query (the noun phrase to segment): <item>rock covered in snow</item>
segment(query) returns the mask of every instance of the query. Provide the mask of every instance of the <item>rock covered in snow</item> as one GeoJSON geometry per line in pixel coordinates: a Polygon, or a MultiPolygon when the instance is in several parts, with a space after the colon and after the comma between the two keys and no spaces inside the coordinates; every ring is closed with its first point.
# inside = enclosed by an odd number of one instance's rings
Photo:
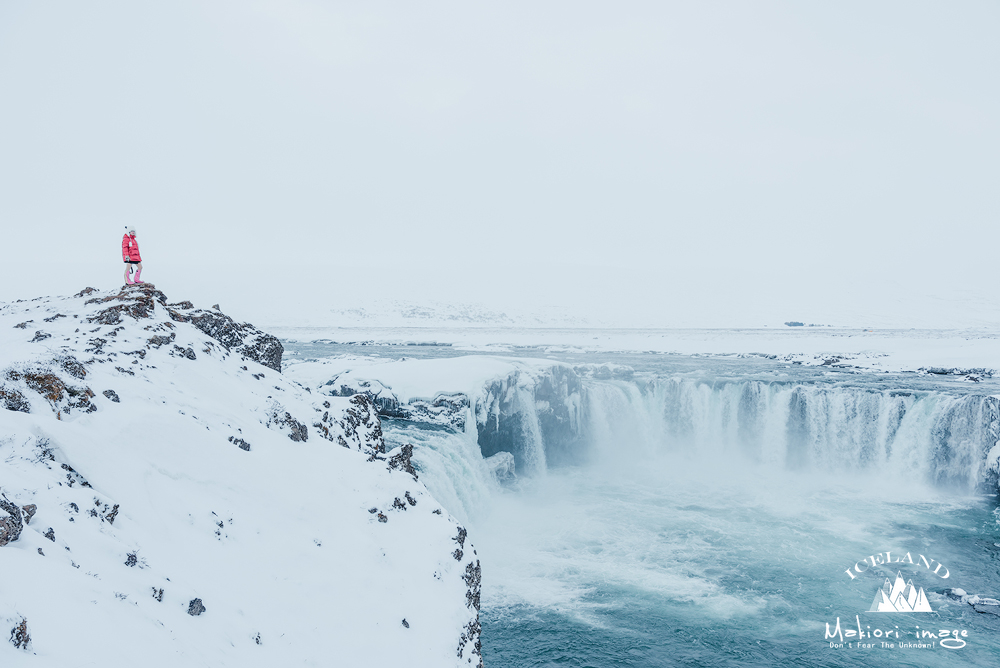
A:
{"type": "MultiPolygon", "coordinates": [[[[177,321],[191,323],[201,331],[219,342],[229,350],[240,354],[276,371],[281,372],[283,348],[277,337],[262,332],[248,323],[239,324],[228,316],[216,310],[195,310],[190,313],[183,313],[178,309],[170,309],[170,316],[177,321]]],[[[184,302],[178,306],[190,305],[190,302],[184,302]]]]}
{"type": "MultiPolygon", "coordinates": [[[[423,360],[409,359],[390,363],[361,360],[330,360],[290,363],[288,373],[329,396],[349,396],[361,394],[371,399],[382,416],[446,428],[460,433],[474,426],[483,456],[488,458],[501,453],[510,453],[518,470],[533,470],[542,466],[538,453],[526,452],[517,444],[539,440],[544,441],[546,456],[561,462],[578,461],[582,448],[583,377],[618,379],[633,377],[633,369],[619,365],[581,365],[574,367],[558,362],[479,356],[423,360]]],[[[504,457],[496,472],[507,479],[513,475],[514,467],[504,457]]]]}
{"type": "MultiPolygon", "coordinates": [[[[111,664],[121,655],[140,656],[146,666],[176,666],[198,655],[220,666],[285,665],[334,656],[345,665],[481,665],[478,614],[479,565],[470,546],[455,560],[455,535],[465,533],[404,466],[389,467],[375,404],[366,396],[332,397],[313,394],[281,373],[281,342],[218,312],[195,311],[189,303],[173,304],[152,284],[106,293],[88,289],[74,296],[0,305],[0,535],[7,537],[0,556],[20,577],[5,583],[0,619],[24,631],[21,644],[52,665],[111,664]],[[107,643],[107,629],[115,629],[116,643],[107,643]],[[33,341],[39,326],[50,336],[33,341]]],[[[0,665],[8,665],[18,648],[9,642],[0,648],[0,665]]]]}
{"type": "Polygon", "coordinates": [[[1000,600],[994,598],[968,594],[964,589],[958,588],[944,589],[943,594],[954,600],[970,605],[978,613],[1000,616],[1000,600]]]}
{"type": "Polygon", "coordinates": [[[23,523],[20,509],[6,498],[1,492],[0,494],[0,511],[4,512],[6,516],[0,516],[0,547],[18,539],[23,529],[23,523]]]}

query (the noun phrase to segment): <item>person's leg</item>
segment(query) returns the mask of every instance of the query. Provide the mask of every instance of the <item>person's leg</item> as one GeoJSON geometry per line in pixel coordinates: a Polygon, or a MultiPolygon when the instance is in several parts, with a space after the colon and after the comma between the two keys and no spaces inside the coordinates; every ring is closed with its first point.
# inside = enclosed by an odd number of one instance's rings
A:
{"type": "Polygon", "coordinates": [[[134,283],[138,284],[143,283],[140,279],[142,268],[142,264],[140,261],[136,266],[136,273],[134,283]]]}
{"type": "Polygon", "coordinates": [[[125,265],[125,269],[124,273],[125,283],[129,285],[134,284],[130,277],[131,268],[131,264],[127,263],[125,265]]]}

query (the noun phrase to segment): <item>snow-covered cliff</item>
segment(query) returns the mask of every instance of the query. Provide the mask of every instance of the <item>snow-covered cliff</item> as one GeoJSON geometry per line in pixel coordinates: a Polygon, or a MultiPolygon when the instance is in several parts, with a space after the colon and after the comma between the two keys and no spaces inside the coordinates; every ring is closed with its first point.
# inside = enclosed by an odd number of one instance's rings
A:
{"type": "Polygon", "coordinates": [[[377,410],[366,396],[323,397],[281,375],[281,343],[251,326],[234,322],[216,310],[194,310],[188,302],[172,304],[149,283],[106,294],[87,289],[74,296],[0,304],[0,412],[0,619],[12,642],[0,644],[0,665],[114,665],[125,657],[147,666],[210,665],[479,666],[479,560],[465,532],[415,478],[406,447],[385,454],[377,410]]]}

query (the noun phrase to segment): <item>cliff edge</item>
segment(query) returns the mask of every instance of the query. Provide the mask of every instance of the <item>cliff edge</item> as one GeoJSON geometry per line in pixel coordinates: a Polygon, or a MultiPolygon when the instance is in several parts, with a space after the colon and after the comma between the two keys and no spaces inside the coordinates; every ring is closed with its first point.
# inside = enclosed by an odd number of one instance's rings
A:
{"type": "Polygon", "coordinates": [[[367,396],[323,397],[281,375],[281,342],[248,324],[237,323],[216,309],[197,310],[188,302],[171,303],[154,285],[146,284],[108,293],[85,289],[76,295],[0,304],[0,556],[3,564],[0,632],[10,631],[10,643],[0,643],[0,665],[114,665],[126,656],[147,665],[273,666],[278,665],[481,666],[478,620],[480,565],[466,532],[427,492],[410,465],[407,447],[386,454],[376,408],[367,396]]]}

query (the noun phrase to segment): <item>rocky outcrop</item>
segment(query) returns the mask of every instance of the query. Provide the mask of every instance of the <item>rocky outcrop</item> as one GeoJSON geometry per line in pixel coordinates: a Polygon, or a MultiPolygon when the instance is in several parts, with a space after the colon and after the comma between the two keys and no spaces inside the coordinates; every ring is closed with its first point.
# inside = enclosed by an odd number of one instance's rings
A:
{"type": "Polygon", "coordinates": [[[309,432],[307,427],[279,405],[275,404],[272,409],[267,424],[268,427],[274,426],[281,430],[287,429],[290,440],[297,442],[303,442],[308,440],[309,432]]]}
{"type": "Polygon", "coordinates": [[[125,286],[119,293],[104,297],[96,297],[86,301],[85,305],[96,304],[111,304],[96,314],[87,318],[87,322],[105,325],[116,325],[122,322],[124,317],[129,317],[137,320],[152,317],[156,303],[166,306],[166,296],[151,283],[132,286],[125,286]]]}
{"type": "Polygon", "coordinates": [[[393,454],[388,459],[387,465],[390,470],[402,470],[412,475],[415,480],[419,478],[413,466],[411,461],[413,453],[413,448],[412,444],[404,444],[393,454]]]}
{"type": "MultiPolygon", "coordinates": [[[[359,394],[350,398],[350,407],[342,413],[339,421],[326,410],[318,421],[314,422],[313,426],[323,438],[337,443],[345,448],[356,449],[366,454],[372,461],[385,452],[384,440],[377,409],[371,398],[363,394],[359,394]]],[[[329,409],[329,402],[324,402],[323,407],[329,409]]]]}
{"type": "Polygon", "coordinates": [[[378,409],[368,396],[330,398],[309,390],[281,373],[280,344],[216,312],[196,311],[188,303],[169,304],[152,285],[105,292],[86,290],[75,298],[57,297],[0,305],[0,329],[6,336],[0,354],[0,478],[4,482],[0,519],[0,554],[19,556],[16,576],[5,579],[0,618],[8,620],[12,643],[34,653],[17,601],[30,601],[33,609],[60,613],[33,615],[30,630],[38,650],[52,665],[113,664],[117,648],[107,643],[104,632],[135,616],[133,644],[142,645],[153,662],[176,650],[193,657],[215,652],[219,665],[250,665],[259,659],[261,637],[294,639],[281,649],[288,663],[307,661],[332,644],[375,665],[467,666],[478,641],[475,607],[469,607],[463,577],[474,551],[467,539],[462,560],[450,559],[457,523],[426,493],[406,452],[388,471],[378,409]],[[337,600],[362,621],[361,633],[332,628],[323,634],[300,633],[310,622],[303,599],[337,600]],[[250,588],[230,576],[235,556],[246,571],[263,572],[275,563],[292,563],[309,588],[250,588]],[[321,574],[364,575],[383,558],[391,565],[361,588],[343,588],[321,574]],[[408,635],[406,648],[379,642],[385,613],[408,635]],[[217,604],[206,610],[203,583],[252,613],[217,604]],[[243,640],[219,645],[203,624],[214,619],[208,630],[221,624],[243,640]],[[299,544],[327,552],[322,559],[302,559],[299,544]],[[240,353],[270,363],[266,370],[240,358],[240,353]],[[229,550],[203,549],[213,535],[229,550]],[[42,329],[52,337],[31,343],[33,333],[42,329]],[[182,512],[160,512],[180,500],[182,512]],[[197,560],[177,545],[197,547],[197,560]],[[454,655],[460,635],[465,659],[454,655]]]}
{"type": "MultiPolygon", "coordinates": [[[[166,296],[151,283],[141,285],[127,286],[115,294],[89,299],[85,304],[109,304],[104,308],[87,318],[87,322],[105,325],[116,325],[122,323],[124,318],[129,317],[138,320],[152,317],[157,304],[166,309],[173,320],[192,324],[205,334],[220,342],[230,352],[242,355],[280,372],[283,348],[277,338],[261,331],[249,323],[240,324],[217,310],[193,310],[190,301],[168,305],[166,296]]],[[[172,342],[173,336],[168,337],[157,335],[150,339],[150,345],[157,347],[172,342]]],[[[183,349],[182,354],[190,359],[194,358],[194,350],[183,349]]],[[[88,294],[85,290],[79,295],[88,294]]]]}
{"type": "MultiPolygon", "coordinates": [[[[55,360],[47,367],[41,367],[26,371],[8,369],[4,374],[5,380],[25,386],[43,397],[57,414],[69,413],[74,409],[89,413],[98,410],[90,400],[96,395],[89,387],[77,387],[63,380],[56,372],[60,366],[66,367],[66,361],[55,360]]],[[[3,387],[0,391],[0,398],[5,408],[22,412],[30,412],[30,404],[18,389],[3,387]]],[[[69,363],[69,369],[75,369],[73,365],[69,363]]]]}
{"type": "Polygon", "coordinates": [[[476,614],[473,620],[468,623],[461,634],[457,652],[459,658],[463,658],[464,650],[469,646],[470,662],[475,661],[478,668],[482,668],[483,664],[481,648],[481,627],[479,619],[481,588],[481,563],[477,560],[468,564],[463,579],[467,587],[466,595],[467,607],[475,610],[476,614]]]}
{"type": "Polygon", "coordinates": [[[20,622],[15,625],[11,630],[10,635],[10,642],[18,649],[28,650],[31,640],[27,626],[27,622],[25,618],[21,618],[20,622]]]}
{"type": "Polygon", "coordinates": [[[0,511],[7,514],[4,516],[0,516],[0,547],[4,546],[18,539],[23,529],[22,512],[18,506],[11,502],[0,492],[0,511]]]}
{"type": "Polygon", "coordinates": [[[248,323],[239,324],[228,316],[216,310],[194,310],[189,313],[182,313],[180,309],[169,309],[170,316],[174,321],[191,323],[201,331],[219,342],[230,352],[242,355],[274,370],[280,372],[284,348],[276,337],[265,333],[248,323]]]}
{"type": "Polygon", "coordinates": [[[16,389],[0,386],[0,407],[8,410],[26,413],[30,413],[30,404],[21,392],[16,389]]]}

